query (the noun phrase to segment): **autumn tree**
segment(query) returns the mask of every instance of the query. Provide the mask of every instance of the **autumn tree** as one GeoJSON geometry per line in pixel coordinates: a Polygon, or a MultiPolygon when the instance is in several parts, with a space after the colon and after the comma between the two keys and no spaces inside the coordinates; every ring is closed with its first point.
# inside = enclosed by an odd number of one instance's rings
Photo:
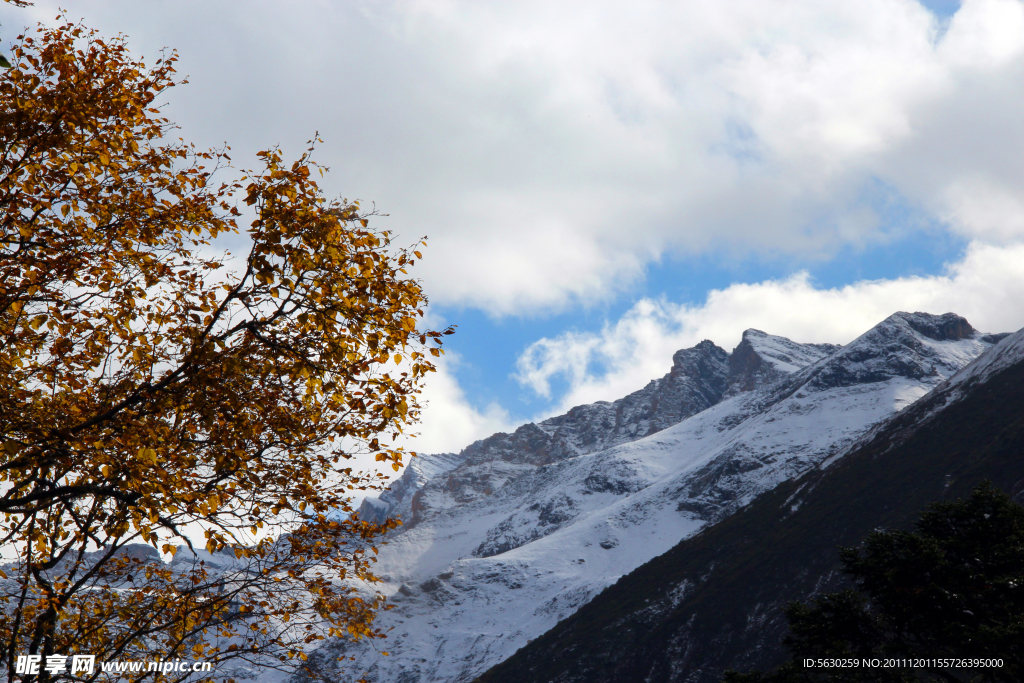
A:
{"type": "MultiPolygon", "coordinates": [[[[357,202],[326,201],[315,179],[324,174],[308,153],[288,164],[276,148],[259,153],[260,169],[232,176],[227,150],[204,151],[178,140],[156,103],[175,84],[174,53],[146,65],[130,57],[123,38],[107,39],[67,21],[25,34],[7,54],[13,66],[0,72],[0,539],[4,556],[0,584],[0,663],[10,680],[63,680],[71,671],[55,667],[61,656],[93,654],[97,660],[212,660],[218,678],[245,667],[290,666],[304,658],[303,650],[322,637],[374,637],[373,618],[384,598],[370,589],[373,539],[394,523],[371,525],[351,514],[351,490],[378,486],[382,475],[359,473],[352,458],[371,456],[397,470],[406,454],[394,442],[418,417],[417,394],[439,351],[441,333],[418,328],[426,297],[407,270],[421,254],[394,246],[390,233],[372,229],[357,202]],[[251,249],[236,261],[214,255],[214,238],[237,231],[243,214],[251,249]],[[16,672],[18,657],[40,656],[39,674],[16,672]]],[[[136,681],[157,676],[145,671],[123,675],[136,681]]]]}
{"type": "Polygon", "coordinates": [[[844,570],[853,580],[855,588],[820,596],[809,604],[791,603],[786,612],[791,632],[785,641],[794,657],[772,673],[728,673],[726,683],[808,683],[819,681],[911,682],[916,681],[969,681],[1016,682],[1024,678],[1024,508],[987,483],[981,484],[967,500],[935,502],[922,513],[913,531],[874,531],[860,548],[841,549],[844,570]],[[857,666],[835,667],[804,666],[805,659],[856,662],[857,666]],[[901,662],[898,666],[863,666],[864,661],[901,662]]]}

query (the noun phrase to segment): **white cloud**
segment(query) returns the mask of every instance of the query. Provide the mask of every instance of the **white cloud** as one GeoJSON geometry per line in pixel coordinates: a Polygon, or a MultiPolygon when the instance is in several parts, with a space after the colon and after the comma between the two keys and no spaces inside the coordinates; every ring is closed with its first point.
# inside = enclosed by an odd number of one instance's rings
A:
{"type": "Polygon", "coordinates": [[[953,311],[965,316],[977,329],[990,332],[1014,331],[1024,325],[1024,243],[1007,247],[973,244],[962,261],[950,266],[944,275],[860,282],[839,288],[821,290],[803,272],[784,280],[734,285],[710,293],[703,304],[691,307],[662,300],[641,300],[620,319],[596,333],[568,333],[535,342],[519,357],[517,379],[541,395],[549,396],[551,379],[560,376],[569,381],[569,388],[552,413],[559,413],[579,404],[615,399],[636,390],[668,370],[673,352],[708,338],[730,352],[740,340],[743,329],[752,328],[806,342],[847,343],[897,310],[943,313],[953,311]]]}
{"type": "Polygon", "coordinates": [[[421,422],[411,431],[420,433],[415,439],[411,439],[404,445],[407,449],[423,453],[457,452],[475,441],[500,431],[511,431],[521,423],[512,421],[504,409],[493,403],[480,410],[469,404],[453,373],[459,362],[458,355],[448,351],[436,364],[437,372],[430,374],[420,400],[426,403],[421,422]]]}
{"type": "MultiPolygon", "coordinates": [[[[190,85],[170,92],[168,114],[183,125],[183,136],[210,145],[230,140],[242,165],[255,150],[280,141],[291,155],[318,129],[326,140],[318,157],[333,168],[330,191],[374,201],[393,216],[382,223],[411,239],[427,233],[432,241],[419,273],[436,303],[482,307],[496,314],[530,314],[612,295],[643,275],[643,266],[664,253],[698,253],[709,249],[827,255],[843,245],[878,242],[890,228],[871,210],[870,188],[881,182],[967,238],[1009,243],[1024,237],[1024,130],[1018,123],[1024,116],[1024,6],[1019,0],[967,0],[946,27],[914,0],[795,0],[785,3],[742,0],[707,2],[389,1],[341,3],[204,3],[64,2],[107,34],[124,30],[135,50],[151,57],[163,45],[179,47],[190,85]]],[[[56,4],[43,1],[32,12],[50,22],[56,4]]]]}

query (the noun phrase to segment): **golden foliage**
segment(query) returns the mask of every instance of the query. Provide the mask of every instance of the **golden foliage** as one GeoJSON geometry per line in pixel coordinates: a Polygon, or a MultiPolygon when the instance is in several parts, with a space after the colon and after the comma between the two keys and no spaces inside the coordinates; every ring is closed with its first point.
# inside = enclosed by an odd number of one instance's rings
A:
{"type": "Polygon", "coordinates": [[[105,40],[79,25],[67,24],[18,38],[10,69],[0,72],[0,534],[5,550],[18,554],[0,585],[0,648],[4,656],[91,653],[103,658],[290,661],[314,640],[333,635],[374,636],[373,614],[383,606],[380,594],[354,588],[354,581],[371,581],[372,539],[394,524],[372,525],[349,516],[348,491],[379,485],[379,476],[359,475],[345,461],[367,452],[398,470],[404,453],[386,445],[418,418],[417,394],[443,333],[417,329],[426,297],[406,271],[420,253],[392,247],[390,233],[371,230],[357,203],[326,201],[313,177],[320,170],[307,154],[288,165],[276,149],[260,153],[263,168],[226,184],[213,179],[230,162],[226,151],[201,151],[172,137],[173,128],[154,103],[174,83],[174,53],[149,67],[130,58],[123,39],[105,40]],[[236,195],[255,217],[247,231],[252,245],[238,273],[210,254],[210,239],[236,230],[236,195]],[[123,546],[140,541],[169,554],[199,527],[207,546],[169,566],[123,546]],[[231,569],[213,571],[214,560],[231,569]]]}

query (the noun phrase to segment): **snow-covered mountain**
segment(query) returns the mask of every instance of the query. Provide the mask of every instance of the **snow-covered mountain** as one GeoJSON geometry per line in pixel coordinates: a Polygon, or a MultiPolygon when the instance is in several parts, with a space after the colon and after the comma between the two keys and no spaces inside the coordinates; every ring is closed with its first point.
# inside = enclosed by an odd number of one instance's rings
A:
{"type": "Polygon", "coordinates": [[[909,529],[927,504],[966,498],[983,480],[1006,492],[1018,503],[1024,503],[1024,329],[1007,337],[906,409],[890,415],[842,454],[767,492],[737,513],[687,539],[623,577],[568,618],[476,679],[480,683],[633,683],[640,680],[667,683],[718,683],[726,670],[768,670],[791,656],[782,641],[789,631],[786,606],[852,587],[835,548],[859,546],[873,529],[909,529]]]}
{"type": "Polygon", "coordinates": [[[386,645],[333,641],[313,655],[328,670],[340,653],[353,658],[344,669],[382,683],[467,682],[547,630],[622,576],[706,526],[727,516],[777,484],[800,475],[831,456],[836,457],[879,422],[912,403],[959,370],[1002,337],[977,333],[961,316],[896,313],[845,347],[802,344],[749,329],[731,355],[707,341],[675,354],[669,374],[621,400],[576,407],[567,414],[474,443],[457,455],[421,456],[380,499],[367,499],[361,513],[367,518],[398,514],[406,522],[380,551],[378,568],[395,609],[380,615],[380,624],[392,629],[386,645]],[[382,658],[376,647],[392,653],[382,658]]]}

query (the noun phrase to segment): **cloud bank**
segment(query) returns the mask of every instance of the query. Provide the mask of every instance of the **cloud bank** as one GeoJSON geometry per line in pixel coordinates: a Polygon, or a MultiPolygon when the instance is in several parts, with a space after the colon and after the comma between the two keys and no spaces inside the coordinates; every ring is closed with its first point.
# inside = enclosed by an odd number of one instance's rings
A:
{"type": "MultiPolygon", "coordinates": [[[[883,244],[905,228],[887,221],[878,206],[887,192],[966,239],[1002,246],[1024,238],[1024,88],[1024,5],[1018,0],[966,0],[949,22],[942,22],[914,0],[794,0],[784,3],[732,0],[711,3],[591,2],[412,0],[287,4],[277,2],[145,4],[126,1],[66,4],[108,33],[125,31],[134,50],[152,56],[165,44],[179,48],[190,85],[170,93],[168,114],[183,125],[185,137],[216,145],[227,138],[241,159],[276,141],[295,154],[316,129],[326,138],[318,157],[332,167],[330,191],[375,202],[392,216],[381,223],[411,239],[426,233],[432,240],[420,273],[436,303],[483,308],[494,315],[536,315],[614,296],[643,276],[644,266],[665,254],[729,253],[827,258],[844,246],[883,244]]],[[[52,23],[55,4],[41,1],[31,15],[52,23]]]]}
{"type": "MultiPolygon", "coordinates": [[[[926,225],[971,242],[966,257],[940,276],[861,282],[837,289],[821,289],[805,276],[723,288],[695,307],[658,299],[639,301],[627,315],[597,333],[567,333],[539,340],[524,352],[515,371],[524,385],[562,406],[615,398],[666,372],[672,351],[707,337],[730,349],[746,326],[805,341],[846,341],[898,309],[961,312],[978,327],[996,331],[1020,328],[1024,251],[1024,4],[1019,0],[965,0],[950,21],[941,21],[914,0],[822,0],[689,2],[617,1],[354,0],[350,2],[151,3],[65,1],[68,13],[109,35],[124,31],[132,51],[153,61],[163,46],[178,48],[190,84],[169,92],[165,114],[182,125],[181,136],[206,146],[230,142],[239,166],[251,165],[254,152],[276,143],[295,157],[316,130],[325,140],[316,157],[330,167],[326,191],[371,202],[392,216],[377,221],[409,241],[428,234],[431,243],[416,271],[435,305],[478,308],[497,316],[537,316],[613,298],[643,277],[645,266],[663,257],[708,254],[826,260],[845,247],[882,246],[926,225]],[[892,197],[915,214],[912,221],[891,221],[884,208],[892,197]],[[566,396],[554,396],[554,380],[569,382],[566,396]]],[[[456,382],[455,365],[445,364],[431,382],[420,450],[454,450],[511,422],[500,407],[473,407],[456,382]]],[[[40,0],[34,8],[5,13],[2,38],[9,42],[18,23],[53,22],[59,3],[40,0]]]]}

